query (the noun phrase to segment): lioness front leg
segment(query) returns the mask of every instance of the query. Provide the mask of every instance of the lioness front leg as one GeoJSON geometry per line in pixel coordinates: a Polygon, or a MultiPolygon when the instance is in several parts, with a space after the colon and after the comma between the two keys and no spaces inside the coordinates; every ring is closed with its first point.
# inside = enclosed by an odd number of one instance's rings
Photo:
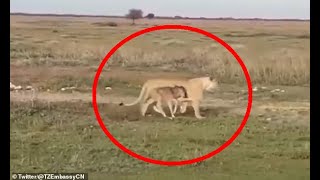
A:
{"type": "Polygon", "coordinates": [[[200,102],[198,101],[193,101],[192,104],[192,106],[194,110],[195,116],[197,119],[201,119],[206,118],[200,115],[200,102]]]}

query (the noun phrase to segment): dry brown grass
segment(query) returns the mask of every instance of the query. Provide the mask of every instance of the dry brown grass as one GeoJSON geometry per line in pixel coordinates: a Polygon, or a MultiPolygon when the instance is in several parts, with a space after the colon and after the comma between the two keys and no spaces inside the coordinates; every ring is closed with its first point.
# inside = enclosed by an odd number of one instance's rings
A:
{"type": "MultiPolygon", "coordinates": [[[[72,67],[91,66],[97,66],[108,51],[119,41],[135,31],[152,25],[173,23],[190,25],[202,28],[215,34],[230,44],[238,53],[246,65],[254,83],[292,85],[302,85],[309,84],[310,50],[309,22],[265,22],[243,21],[204,21],[182,20],[140,20],[138,26],[129,26],[130,22],[123,19],[89,18],[26,17],[22,16],[11,16],[11,65],[66,66],[72,67]],[[96,23],[111,22],[117,22],[118,27],[101,26],[96,23]]],[[[212,74],[222,82],[233,83],[244,83],[244,77],[241,69],[233,56],[217,43],[201,35],[188,32],[176,31],[158,31],[138,37],[125,45],[114,54],[108,64],[109,67],[119,67],[144,69],[145,68],[162,71],[184,71],[199,74],[212,74]]]]}

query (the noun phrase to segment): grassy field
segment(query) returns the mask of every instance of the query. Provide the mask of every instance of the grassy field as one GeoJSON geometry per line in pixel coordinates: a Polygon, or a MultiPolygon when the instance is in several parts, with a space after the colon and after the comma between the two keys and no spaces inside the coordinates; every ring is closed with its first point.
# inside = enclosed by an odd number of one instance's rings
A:
{"type": "MultiPolygon", "coordinates": [[[[29,104],[13,103],[11,114],[11,146],[12,150],[11,157],[11,169],[15,171],[26,172],[90,172],[90,176],[104,179],[113,177],[118,179],[166,179],[170,178],[179,179],[209,179],[213,178],[226,179],[309,179],[310,138],[308,127],[288,123],[278,124],[266,121],[262,118],[252,117],[244,130],[237,140],[227,149],[213,158],[198,164],[182,167],[163,167],[147,164],[130,157],[115,147],[105,136],[96,122],[92,113],[90,103],[52,103],[49,108],[46,103],[37,103],[32,109],[29,104]]],[[[187,117],[176,119],[172,121],[159,117],[150,117],[137,121],[134,116],[138,117],[137,109],[133,108],[129,110],[131,117],[127,120],[118,119],[119,111],[116,107],[106,103],[103,107],[109,111],[110,120],[105,121],[106,126],[122,144],[140,154],[149,157],[164,160],[184,160],[203,155],[215,149],[228,139],[239,125],[242,117],[222,112],[218,114],[210,110],[207,116],[211,120],[199,121],[187,117]]]]}
{"type": "MultiPolygon", "coordinates": [[[[196,26],[212,33],[221,38],[234,48],[243,60],[248,68],[254,83],[261,83],[295,85],[309,84],[309,71],[310,45],[309,22],[259,22],[251,21],[245,22],[239,21],[220,21],[186,22],[182,20],[172,21],[143,21],[138,25],[133,27],[129,26],[130,22],[120,21],[118,27],[113,27],[97,25],[95,19],[91,20],[68,18],[53,18],[33,17],[29,19],[18,16],[11,19],[11,65],[46,65],[75,67],[76,66],[97,66],[106,53],[119,41],[136,31],[149,26],[165,23],[178,23],[196,26]]],[[[212,74],[224,82],[244,82],[243,74],[240,67],[234,57],[221,45],[205,36],[191,32],[175,30],[159,31],[143,35],[124,45],[112,58],[108,64],[109,67],[118,66],[129,68],[146,68],[170,71],[184,71],[201,74],[208,73],[212,74]]],[[[108,19],[102,19],[99,20],[108,22],[108,19]]]]}
{"type": "MultiPolygon", "coordinates": [[[[10,118],[11,172],[89,172],[89,179],[245,179],[310,179],[310,126],[309,107],[310,91],[309,87],[310,45],[309,22],[186,20],[138,20],[136,26],[130,26],[131,21],[126,19],[96,18],[45,17],[11,16],[10,55],[10,79],[12,83],[23,87],[32,86],[36,91],[19,90],[10,92],[11,103],[10,118]],[[238,138],[226,149],[216,156],[200,163],[181,167],[166,167],[148,164],[129,156],[117,148],[105,135],[96,121],[91,102],[91,87],[96,70],[105,54],[119,41],[140,29],[161,24],[181,24],[195,26],[215,34],[234,48],[247,66],[255,89],[253,96],[253,105],[251,115],[246,126],[238,138]],[[108,26],[107,22],[115,22],[117,26],[108,26]],[[64,90],[71,86],[74,90],[64,90]]],[[[219,44],[204,36],[188,32],[170,30],[155,32],[141,36],[126,44],[114,54],[104,69],[99,82],[97,98],[101,115],[107,128],[123,145],[144,156],[161,160],[184,160],[200,156],[214,150],[228,140],[240,124],[246,109],[247,101],[246,83],[241,69],[233,56],[219,44]],[[219,88],[213,93],[205,93],[206,98],[201,105],[201,112],[206,118],[200,121],[195,119],[191,108],[184,114],[177,114],[177,118],[173,120],[166,119],[148,109],[148,117],[140,117],[138,107],[118,107],[120,101],[130,102],[138,96],[142,83],[148,79],[158,77],[168,78],[173,77],[188,78],[211,74],[220,81],[219,88]]]]}

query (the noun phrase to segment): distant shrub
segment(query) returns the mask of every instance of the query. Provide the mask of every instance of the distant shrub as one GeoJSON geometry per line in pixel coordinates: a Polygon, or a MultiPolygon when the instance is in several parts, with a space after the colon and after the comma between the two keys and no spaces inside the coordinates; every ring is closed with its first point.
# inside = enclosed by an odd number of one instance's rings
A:
{"type": "Polygon", "coordinates": [[[145,18],[152,19],[156,16],[152,13],[150,13],[146,16],[147,17],[145,18]]]}
{"type": "Polygon", "coordinates": [[[93,23],[94,25],[99,26],[107,26],[114,27],[118,26],[118,24],[114,22],[109,22],[105,23],[99,22],[95,22],[97,23],[93,23]]]}
{"type": "Polygon", "coordinates": [[[114,22],[109,22],[105,24],[108,26],[114,27],[118,26],[118,24],[114,22]]]}

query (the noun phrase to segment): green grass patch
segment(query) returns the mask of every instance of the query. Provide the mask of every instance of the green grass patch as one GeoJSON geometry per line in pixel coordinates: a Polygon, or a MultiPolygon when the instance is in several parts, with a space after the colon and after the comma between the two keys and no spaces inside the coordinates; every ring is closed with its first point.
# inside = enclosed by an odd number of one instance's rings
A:
{"type": "MultiPolygon", "coordinates": [[[[309,128],[288,123],[280,125],[258,121],[255,117],[251,117],[239,137],[226,149],[216,156],[198,164],[180,167],[166,167],[148,164],[133,158],[121,151],[109,141],[96,122],[91,103],[53,103],[49,104],[37,102],[33,108],[27,103],[11,103],[10,118],[10,146],[11,171],[20,172],[88,172],[90,178],[95,179],[232,179],[309,179],[310,147],[310,141],[309,128]]],[[[165,119],[153,112],[151,117],[141,118],[136,107],[126,108],[115,105],[101,104],[99,108],[105,124],[110,131],[122,144],[140,154],[157,159],[166,160],[181,160],[193,158],[207,153],[215,149],[227,140],[237,128],[242,118],[238,116],[230,114],[226,117],[224,112],[212,113],[210,109],[205,114],[207,118],[200,121],[188,115],[193,113],[188,111],[187,115],[180,115],[174,120],[165,119]]]]}

